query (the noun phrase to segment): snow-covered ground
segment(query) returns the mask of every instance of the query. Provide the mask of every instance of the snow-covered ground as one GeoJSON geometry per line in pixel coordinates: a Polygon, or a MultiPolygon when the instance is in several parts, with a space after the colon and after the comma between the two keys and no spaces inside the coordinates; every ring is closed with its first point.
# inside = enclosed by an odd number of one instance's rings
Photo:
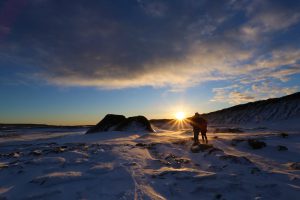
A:
{"type": "Polygon", "coordinates": [[[164,129],[151,134],[136,132],[107,132],[84,135],[85,130],[64,132],[54,132],[47,134],[29,133],[0,137],[0,199],[176,199],[180,200],[185,199],[289,199],[299,199],[300,193],[300,132],[289,132],[287,137],[281,137],[278,132],[262,129],[245,129],[243,133],[231,133],[219,129],[218,133],[208,132],[209,143],[214,147],[193,154],[190,149],[192,145],[192,130],[169,131],[164,129]],[[246,141],[250,138],[255,138],[265,142],[267,146],[260,149],[252,149],[246,141]]]}

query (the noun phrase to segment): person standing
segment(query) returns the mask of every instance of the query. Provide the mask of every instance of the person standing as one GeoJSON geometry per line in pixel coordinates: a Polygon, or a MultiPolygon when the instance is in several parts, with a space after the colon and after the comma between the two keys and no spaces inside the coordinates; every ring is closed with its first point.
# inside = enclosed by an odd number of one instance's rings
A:
{"type": "Polygon", "coordinates": [[[189,122],[192,127],[193,127],[194,137],[194,144],[199,144],[199,133],[201,132],[203,144],[205,141],[206,145],[208,142],[206,134],[207,130],[207,121],[202,117],[201,116],[197,111],[194,116],[189,119],[189,122]]]}

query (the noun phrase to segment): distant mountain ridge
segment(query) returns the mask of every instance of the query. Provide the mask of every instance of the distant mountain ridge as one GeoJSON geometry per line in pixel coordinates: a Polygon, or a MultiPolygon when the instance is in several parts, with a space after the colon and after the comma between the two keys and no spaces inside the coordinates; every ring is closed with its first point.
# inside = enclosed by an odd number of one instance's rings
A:
{"type": "Polygon", "coordinates": [[[23,129],[21,130],[30,129],[47,129],[51,128],[62,129],[75,129],[88,128],[92,126],[90,125],[72,125],[74,126],[68,125],[56,125],[38,124],[12,124],[0,123],[0,133],[3,131],[10,131],[18,129],[23,129]]]}
{"type": "Polygon", "coordinates": [[[242,104],[238,105],[228,108],[217,111],[204,114],[203,115],[208,121],[210,124],[235,125],[246,125],[248,124],[267,125],[271,124],[272,125],[295,125],[295,123],[300,124],[300,92],[298,92],[293,94],[278,98],[275,98],[242,104]],[[279,122],[280,124],[275,124],[279,122]]]}

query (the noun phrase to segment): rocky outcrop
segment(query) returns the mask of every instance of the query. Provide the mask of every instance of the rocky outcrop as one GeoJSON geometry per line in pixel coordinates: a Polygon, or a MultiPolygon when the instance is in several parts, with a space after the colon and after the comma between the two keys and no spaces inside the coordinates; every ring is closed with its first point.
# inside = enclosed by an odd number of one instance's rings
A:
{"type": "Polygon", "coordinates": [[[287,151],[289,149],[287,147],[282,145],[278,145],[277,148],[278,151],[287,151]]]}
{"type": "Polygon", "coordinates": [[[112,131],[141,131],[154,132],[149,121],[146,117],[142,116],[137,116],[126,118],[124,115],[107,114],[98,124],[90,128],[86,133],[87,134],[99,132],[112,131]]]}
{"type": "Polygon", "coordinates": [[[293,162],[295,163],[290,163],[290,168],[294,170],[300,170],[300,162],[293,162]]]}
{"type": "Polygon", "coordinates": [[[119,124],[118,124],[114,130],[119,131],[143,131],[154,132],[149,121],[146,117],[142,116],[133,116],[135,117],[131,117],[127,118],[124,120],[119,124]]]}
{"type": "Polygon", "coordinates": [[[197,144],[199,145],[195,145],[191,146],[191,152],[196,153],[201,152],[199,151],[203,151],[214,148],[213,145],[209,144],[197,144]]]}
{"type": "Polygon", "coordinates": [[[108,131],[122,122],[126,119],[126,117],[122,115],[108,114],[99,122],[99,123],[89,129],[86,133],[86,134],[98,132],[103,132],[108,131]]]}
{"type": "Polygon", "coordinates": [[[266,143],[265,142],[254,139],[248,139],[248,143],[250,147],[251,145],[252,149],[260,149],[264,147],[266,147],[266,143]]]}

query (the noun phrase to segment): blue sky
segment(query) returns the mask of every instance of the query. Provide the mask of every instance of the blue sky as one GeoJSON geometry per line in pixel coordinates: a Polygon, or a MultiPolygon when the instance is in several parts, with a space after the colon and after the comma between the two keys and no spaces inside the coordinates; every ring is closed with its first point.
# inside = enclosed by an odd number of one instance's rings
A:
{"type": "Polygon", "coordinates": [[[174,0],[119,0],[114,1],[98,0],[83,1],[79,0],[69,1],[43,0],[5,0],[0,2],[0,122],[7,123],[89,124],[97,123],[106,113],[116,113],[128,116],[137,115],[144,115],[149,118],[170,118],[178,111],[184,111],[189,115],[197,111],[202,113],[216,110],[242,103],[286,95],[299,91],[300,79],[300,2],[292,0],[278,1],[243,0],[219,1],[201,0],[197,1],[191,0],[184,1],[174,0]]]}

